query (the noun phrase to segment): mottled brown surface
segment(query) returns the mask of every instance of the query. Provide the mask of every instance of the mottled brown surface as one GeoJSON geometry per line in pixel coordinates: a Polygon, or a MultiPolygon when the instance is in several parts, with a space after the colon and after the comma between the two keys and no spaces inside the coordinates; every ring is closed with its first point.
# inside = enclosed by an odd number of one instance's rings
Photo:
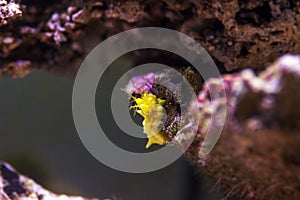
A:
{"type": "Polygon", "coordinates": [[[0,27],[0,60],[1,73],[9,71],[16,77],[23,77],[31,68],[42,68],[63,73],[74,73],[85,55],[90,49],[109,36],[134,27],[157,26],[169,28],[183,32],[197,40],[212,56],[220,68],[232,69],[248,67],[258,69],[282,54],[288,52],[299,52],[300,26],[300,8],[299,1],[293,0],[251,0],[247,1],[235,0],[218,1],[214,0],[194,1],[172,0],[156,1],[152,0],[144,1],[133,0],[127,1],[98,1],[94,0],[84,1],[80,0],[74,1],[67,0],[59,1],[35,1],[22,0],[21,4],[22,16],[7,17],[4,12],[2,19],[9,18],[7,22],[0,27]],[[30,63],[22,74],[14,62],[20,63],[25,62],[30,63]]]}
{"type": "MultiPolygon", "coordinates": [[[[300,125],[299,121],[300,117],[299,106],[300,99],[298,86],[300,79],[300,57],[287,55],[281,58],[274,64],[258,75],[254,75],[250,70],[245,70],[238,73],[223,76],[224,86],[225,84],[227,112],[225,125],[218,142],[208,156],[203,159],[199,157],[200,148],[205,134],[202,128],[206,126],[207,122],[211,122],[210,126],[214,127],[216,122],[210,120],[211,116],[207,114],[205,108],[213,107],[209,100],[203,109],[199,109],[200,114],[204,120],[200,121],[196,140],[185,154],[199,172],[204,172],[211,187],[212,192],[218,191],[223,199],[300,199],[300,159],[299,155],[300,149],[300,125]]],[[[204,101],[208,99],[202,97],[200,103],[204,101]]],[[[206,83],[213,85],[213,82],[206,83]]]]}
{"type": "Polygon", "coordinates": [[[297,131],[285,131],[278,129],[267,129],[265,130],[255,131],[243,130],[241,133],[228,130],[223,131],[220,140],[205,162],[205,165],[200,168],[207,176],[211,181],[212,191],[219,191],[224,199],[300,199],[300,160],[297,152],[299,152],[300,136],[297,131]]]}

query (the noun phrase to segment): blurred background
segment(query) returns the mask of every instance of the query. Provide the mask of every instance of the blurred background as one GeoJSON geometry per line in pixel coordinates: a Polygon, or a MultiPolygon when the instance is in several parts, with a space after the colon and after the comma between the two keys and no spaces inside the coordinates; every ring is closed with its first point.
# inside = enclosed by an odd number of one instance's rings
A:
{"type": "MultiPolygon", "coordinates": [[[[126,200],[145,199],[170,199],[174,200],[191,199],[214,199],[214,197],[205,195],[205,190],[200,181],[196,177],[192,167],[182,158],[165,168],[155,172],[143,174],[131,174],[120,172],[105,166],[91,156],[80,141],[73,122],[71,103],[73,79],[59,76],[43,71],[36,71],[21,79],[13,79],[6,77],[0,78],[0,92],[1,96],[0,113],[0,159],[8,162],[22,173],[34,179],[48,189],[58,193],[76,194],[85,196],[102,198],[113,197],[126,200]]],[[[146,140],[140,144],[144,146],[146,140]]]]}

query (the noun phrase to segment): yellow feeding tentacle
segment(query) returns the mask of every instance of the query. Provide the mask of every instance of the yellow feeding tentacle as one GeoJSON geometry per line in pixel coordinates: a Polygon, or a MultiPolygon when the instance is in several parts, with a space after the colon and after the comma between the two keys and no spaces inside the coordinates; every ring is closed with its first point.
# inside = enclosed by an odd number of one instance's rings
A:
{"type": "Polygon", "coordinates": [[[162,119],[164,115],[163,110],[164,110],[162,105],[164,104],[165,100],[156,97],[155,95],[151,94],[143,93],[140,98],[133,98],[136,104],[136,105],[131,107],[138,109],[137,110],[137,111],[144,119],[143,123],[144,131],[148,138],[148,141],[145,148],[149,148],[152,144],[157,144],[162,145],[167,143],[168,142],[161,132],[160,131],[160,124],[162,123],[162,119]]]}

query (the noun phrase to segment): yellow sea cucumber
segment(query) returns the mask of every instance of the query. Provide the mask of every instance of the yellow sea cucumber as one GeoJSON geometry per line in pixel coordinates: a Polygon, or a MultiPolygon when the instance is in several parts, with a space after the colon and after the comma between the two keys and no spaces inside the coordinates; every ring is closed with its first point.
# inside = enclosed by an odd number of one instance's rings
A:
{"type": "Polygon", "coordinates": [[[164,114],[164,109],[162,105],[165,103],[165,100],[158,98],[154,95],[153,94],[143,93],[140,98],[137,98],[133,97],[134,100],[136,104],[135,106],[131,106],[131,108],[136,108],[138,113],[144,118],[143,122],[144,132],[147,135],[148,141],[145,148],[149,148],[152,144],[157,144],[162,145],[168,143],[167,139],[165,138],[163,134],[160,130],[160,125],[161,125],[164,114]]]}

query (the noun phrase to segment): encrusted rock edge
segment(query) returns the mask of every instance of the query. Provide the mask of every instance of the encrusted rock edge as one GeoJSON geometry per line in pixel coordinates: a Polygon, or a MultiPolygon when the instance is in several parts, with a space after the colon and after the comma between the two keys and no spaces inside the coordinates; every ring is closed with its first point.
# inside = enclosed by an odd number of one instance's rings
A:
{"type": "Polygon", "coordinates": [[[53,199],[62,200],[99,200],[94,198],[90,199],[78,196],[70,196],[62,194],[56,194],[44,188],[37,183],[33,180],[23,175],[18,172],[11,166],[7,162],[0,161],[0,199],[3,200],[49,200],[53,199]]]}

